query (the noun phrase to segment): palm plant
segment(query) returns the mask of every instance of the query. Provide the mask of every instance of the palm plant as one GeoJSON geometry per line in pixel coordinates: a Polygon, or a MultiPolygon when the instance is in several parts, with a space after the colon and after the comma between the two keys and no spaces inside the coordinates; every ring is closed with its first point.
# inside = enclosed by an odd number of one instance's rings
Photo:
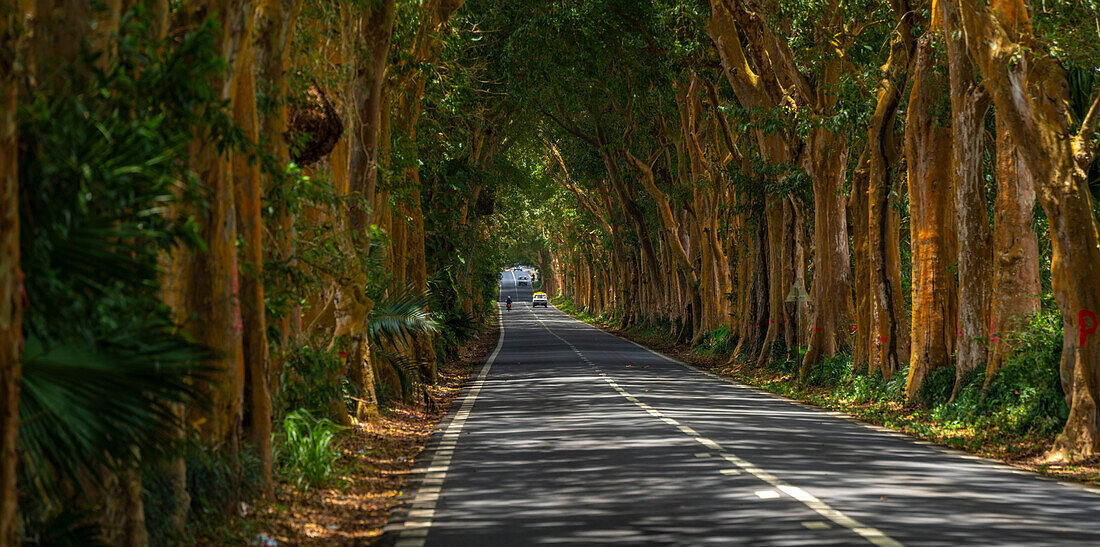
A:
{"type": "Polygon", "coordinates": [[[183,241],[195,239],[192,222],[168,214],[178,195],[191,195],[185,148],[194,134],[195,105],[206,104],[213,96],[206,83],[217,52],[210,48],[209,34],[201,30],[171,47],[148,41],[142,21],[126,20],[110,64],[81,58],[79,67],[56,67],[68,77],[38,88],[34,100],[20,111],[21,250],[27,301],[19,437],[24,487],[37,502],[55,500],[63,482],[98,481],[104,473],[131,467],[174,449],[183,425],[176,408],[193,400],[193,389],[205,352],[176,333],[169,310],[160,302],[159,257],[183,241]]]}
{"type": "Polygon", "coordinates": [[[381,345],[383,342],[404,348],[408,338],[423,335],[432,335],[438,333],[438,324],[432,318],[426,308],[428,299],[423,295],[416,293],[408,287],[401,290],[392,292],[375,304],[367,324],[367,336],[372,345],[381,345]]]}
{"type": "Polygon", "coordinates": [[[376,353],[392,365],[401,384],[402,393],[407,397],[422,380],[420,369],[421,363],[406,354],[409,348],[408,342],[418,336],[435,335],[439,330],[439,326],[426,309],[427,299],[425,295],[415,293],[409,287],[400,291],[392,292],[375,305],[367,323],[367,338],[372,347],[376,349],[376,353]]]}

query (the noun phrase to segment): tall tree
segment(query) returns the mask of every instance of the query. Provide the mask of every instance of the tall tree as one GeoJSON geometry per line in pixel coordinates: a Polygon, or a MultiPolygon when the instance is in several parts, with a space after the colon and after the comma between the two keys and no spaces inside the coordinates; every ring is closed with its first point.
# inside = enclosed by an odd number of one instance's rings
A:
{"type": "Polygon", "coordinates": [[[982,169],[984,121],[990,102],[986,88],[978,83],[970,56],[962,39],[957,13],[951,2],[939,2],[937,14],[942,21],[943,33],[947,46],[950,81],[951,113],[951,128],[954,145],[953,170],[958,232],[958,277],[959,281],[958,324],[958,340],[955,388],[952,397],[957,394],[967,373],[985,362],[990,323],[990,308],[992,292],[992,236],[987,215],[984,178],[982,169]]]}
{"type": "MultiPolygon", "coordinates": [[[[176,300],[181,319],[201,342],[218,356],[209,364],[216,369],[205,386],[211,402],[211,410],[192,408],[191,421],[199,426],[208,440],[222,444],[229,455],[235,457],[239,448],[243,413],[244,371],[241,318],[238,297],[237,227],[231,161],[219,147],[217,136],[212,134],[197,134],[190,145],[191,165],[198,177],[207,206],[194,213],[200,223],[205,250],[194,252],[179,251],[177,276],[181,279],[176,300]]],[[[181,5],[175,13],[174,27],[185,29],[196,28],[210,17],[216,17],[219,30],[214,46],[226,64],[226,69],[210,82],[212,89],[232,106],[237,103],[238,81],[246,68],[244,51],[250,39],[253,20],[253,3],[249,0],[191,0],[181,5]]]]}
{"type": "Polygon", "coordinates": [[[913,274],[912,347],[905,393],[911,402],[915,400],[926,377],[936,369],[949,366],[955,345],[956,334],[954,326],[957,286],[949,266],[955,257],[956,237],[951,173],[952,139],[950,128],[942,126],[935,113],[936,89],[942,89],[942,83],[933,79],[933,46],[929,35],[919,42],[906,120],[905,137],[911,220],[911,245],[913,253],[913,274]]]}
{"type": "MultiPolygon", "coordinates": [[[[410,76],[398,83],[394,130],[396,134],[410,143],[415,143],[417,136],[416,126],[420,115],[423,96],[429,73],[424,67],[433,66],[438,58],[442,48],[442,35],[449,20],[462,6],[466,0],[424,0],[419,8],[420,25],[413,43],[409,63],[405,70],[411,70],[410,76]]],[[[407,221],[401,223],[404,231],[407,263],[406,278],[417,291],[427,291],[427,270],[424,235],[424,214],[421,204],[421,192],[420,173],[413,144],[411,158],[406,158],[409,166],[404,171],[403,189],[408,193],[407,202],[403,205],[402,214],[407,221]]],[[[434,382],[436,377],[436,357],[432,339],[420,336],[416,342],[417,356],[429,381],[434,382]]]]}
{"type": "Polygon", "coordinates": [[[1009,130],[1003,122],[997,122],[996,167],[997,194],[994,209],[993,252],[994,253],[990,345],[986,375],[987,385],[1014,347],[1014,333],[1024,329],[1029,318],[1040,310],[1040,273],[1038,240],[1032,225],[1035,202],[1035,187],[1031,174],[1021,160],[1019,151],[1009,130]]]}
{"type": "Polygon", "coordinates": [[[0,7],[0,545],[17,545],[19,537],[18,494],[16,487],[18,412],[22,348],[22,284],[20,264],[19,234],[18,139],[16,119],[17,111],[17,50],[20,34],[20,22],[22,11],[15,2],[4,2],[0,7]]]}
{"type": "MultiPolygon", "coordinates": [[[[882,76],[876,92],[876,107],[869,123],[865,156],[867,163],[867,215],[866,246],[870,296],[870,331],[863,334],[863,341],[870,349],[870,364],[888,378],[909,360],[910,342],[907,314],[904,309],[900,271],[900,213],[889,201],[894,184],[891,166],[897,154],[894,126],[917,43],[912,33],[916,15],[906,0],[891,0],[890,5],[897,22],[896,33],[891,41],[889,59],[881,71],[882,76]]],[[[853,192],[863,192],[863,188],[853,186],[853,192]]]]}
{"type": "Polygon", "coordinates": [[[1100,453],[1100,435],[1097,402],[1100,398],[1100,338],[1097,334],[1097,311],[1100,307],[1100,286],[1093,277],[1100,274],[1100,236],[1088,183],[1088,170],[1098,152],[1094,138],[1100,123],[1100,94],[1092,93],[1082,117],[1069,111],[1067,72],[1050,56],[1050,49],[1033,35],[1022,11],[1002,9],[1013,2],[999,1],[995,8],[979,0],[956,0],[968,49],[979,66],[997,112],[1016,143],[1029,143],[1018,148],[1024,164],[1034,177],[1037,197],[1049,220],[1054,256],[1052,263],[1052,283],[1056,300],[1063,316],[1064,340],[1061,368],[1064,389],[1070,404],[1070,415],[1049,456],[1053,459],[1089,457],[1100,453]]]}

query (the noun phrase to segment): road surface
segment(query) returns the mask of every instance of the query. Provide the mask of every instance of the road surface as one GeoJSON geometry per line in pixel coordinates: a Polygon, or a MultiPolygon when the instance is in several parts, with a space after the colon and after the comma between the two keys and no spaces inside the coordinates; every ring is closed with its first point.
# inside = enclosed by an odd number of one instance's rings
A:
{"type": "Polygon", "coordinates": [[[508,271],[502,274],[501,297],[512,295],[515,309],[504,313],[501,343],[417,462],[418,482],[389,524],[382,543],[401,546],[657,544],[850,545],[1100,545],[1100,494],[925,443],[712,377],[574,320],[555,309],[530,308],[530,287],[515,287],[508,271]]]}

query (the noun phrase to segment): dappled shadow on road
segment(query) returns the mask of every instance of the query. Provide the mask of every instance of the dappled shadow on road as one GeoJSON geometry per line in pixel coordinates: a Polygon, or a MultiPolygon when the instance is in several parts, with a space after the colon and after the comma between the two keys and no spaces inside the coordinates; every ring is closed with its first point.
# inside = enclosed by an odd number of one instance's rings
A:
{"type": "Polygon", "coordinates": [[[1100,508],[1100,495],[944,452],[843,419],[691,371],[550,310],[522,308],[505,317],[505,343],[461,432],[428,535],[428,545],[619,544],[722,544],[811,545],[864,543],[857,535],[718,456],[725,450],[810,493],[841,512],[906,544],[1014,544],[1095,543],[1100,537],[1100,526],[1094,516],[1100,508]],[[636,398],[721,445],[722,451],[709,449],[668,423],[658,420],[611,388],[601,370],[636,398]],[[585,364],[569,345],[547,332],[547,327],[569,342],[593,364],[585,364]]]}
{"type": "Polygon", "coordinates": [[[792,499],[762,499],[754,493],[768,487],[748,475],[726,476],[720,471],[734,467],[715,457],[699,458],[694,454],[706,452],[701,446],[629,404],[586,367],[528,357],[521,363],[500,364],[482,392],[475,414],[463,430],[429,536],[429,545],[646,543],[689,544],[746,541],[785,545],[846,544],[856,537],[845,530],[809,531],[800,522],[824,520],[792,499]],[[549,366],[563,374],[559,376],[544,374],[549,366]]]}
{"type": "Polygon", "coordinates": [[[1100,509],[1100,495],[1075,485],[1066,485],[1009,467],[938,448],[912,438],[891,433],[757,391],[741,387],[697,373],[591,328],[570,338],[577,348],[591,359],[634,396],[722,445],[722,447],[802,488],[867,525],[876,527],[905,544],[1040,544],[1100,541],[1100,525],[1094,517],[1100,509]]]}

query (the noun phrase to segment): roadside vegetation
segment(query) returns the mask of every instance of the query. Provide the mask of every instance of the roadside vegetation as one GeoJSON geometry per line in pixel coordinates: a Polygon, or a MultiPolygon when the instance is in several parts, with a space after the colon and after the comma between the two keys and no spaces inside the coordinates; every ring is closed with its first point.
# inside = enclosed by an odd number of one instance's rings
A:
{"type": "Polygon", "coordinates": [[[361,521],[349,542],[377,536],[417,452],[465,378],[466,360],[492,330],[499,268],[514,260],[511,223],[533,176],[500,151],[512,133],[489,134],[501,98],[471,94],[471,84],[449,80],[442,73],[467,66],[461,44],[474,38],[466,23],[451,21],[461,2],[266,0],[89,2],[72,0],[48,6],[27,2],[0,2],[0,521],[0,545],[262,544],[270,534],[298,543],[321,536],[295,507],[310,505],[341,515],[335,530],[361,521]],[[354,482],[375,488],[356,514],[316,502],[323,491],[360,488],[354,482]]]}

